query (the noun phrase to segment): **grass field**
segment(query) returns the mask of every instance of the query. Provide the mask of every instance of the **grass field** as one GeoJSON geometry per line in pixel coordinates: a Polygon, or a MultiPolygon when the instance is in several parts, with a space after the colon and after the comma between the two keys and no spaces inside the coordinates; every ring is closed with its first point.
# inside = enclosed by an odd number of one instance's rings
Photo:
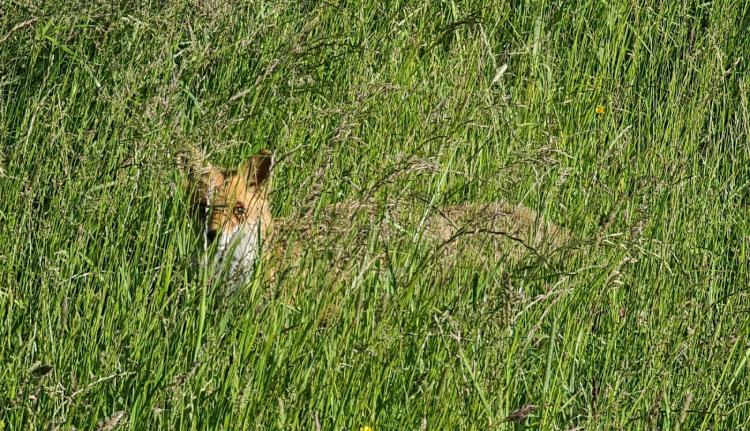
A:
{"type": "Polygon", "coordinates": [[[746,1],[509,1],[339,2],[291,1],[59,2],[4,1],[0,6],[0,430],[68,429],[353,429],[633,429],[736,430],[750,428],[750,73],[750,4],[746,1]],[[231,296],[195,262],[202,245],[196,237],[175,156],[192,145],[203,148],[215,164],[236,165],[263,147],[277,154],[272,195],[274,217],[316,223],[329,204],[366,201],[378,208],[379,220],[353,219],[350,231],[285,263],[273,282],[262,267],[254,281],[231,296]],[[496,201],[524,204],[572,233],[558,251],[519,259],[440,259],[420,234],[426,214],[439,206],[496,201]],[[409,215],[401,225],[402,235],[385,240],[366,224],[384,222],[385,208],[394,205],[409,215]],[[527,405],[535,406],[515,421],[504,418],[527,405]]]}

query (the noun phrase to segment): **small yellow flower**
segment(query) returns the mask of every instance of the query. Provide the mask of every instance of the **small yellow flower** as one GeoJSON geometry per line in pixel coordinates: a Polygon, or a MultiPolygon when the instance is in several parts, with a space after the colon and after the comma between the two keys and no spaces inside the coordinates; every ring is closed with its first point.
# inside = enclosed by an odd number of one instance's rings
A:
{"type": "Polygon", "coordinates": [[[604,115],[605,113],[605,107],[602,105],[597,105],[595,109],[596,114],[600,116],[604,115]]]}
{"type": "Polygon", "coordinates": [[[373,431],[375,430],[371,427],[366,425],[367,426],[362,426],[360,429],[360,431],[373,431]]]}

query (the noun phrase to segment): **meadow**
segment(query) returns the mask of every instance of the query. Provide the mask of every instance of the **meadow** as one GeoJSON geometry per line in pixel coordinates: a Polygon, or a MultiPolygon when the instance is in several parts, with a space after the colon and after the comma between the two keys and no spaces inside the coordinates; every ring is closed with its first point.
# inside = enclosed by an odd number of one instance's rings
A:
{"type": "Polygon", "coordinates": [[[46,1],[6,0],[0,3],[0,430],[209,429],[403,430],[466,429],[738,430],[750,428],[750,73],[750,3],[746,1],[398,1],[46,1]],[[375,210],[345,222],[350,227],[280,263],[273,278],[262,265],[253,281],[231,296],[197,263],[202,245],[196,235],[176,157],[192,145],[201,148],[213,163],[233,167],[264,147],[277,154],[272,189],[273,217],[326,228],[325,208],[335,204],[364,202],[375,210]],[[524,205],[571,232],[560,248],[515,259],[441,258],[420,235],[426,215],[440,206],[499,201],[524,205]],[[399,223],[400,235],[383,236],[371,226],[385,222],[393,206],[406,215],[399,223]]]}

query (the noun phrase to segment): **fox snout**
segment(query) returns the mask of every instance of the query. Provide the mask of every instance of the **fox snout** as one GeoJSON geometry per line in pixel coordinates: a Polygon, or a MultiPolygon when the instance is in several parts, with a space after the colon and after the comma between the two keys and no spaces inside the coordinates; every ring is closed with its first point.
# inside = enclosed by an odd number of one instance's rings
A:
{"type": "Polygon", "coordinates": [[[210,206],[204,203],[201,203],[195,207],[195,212],[193,215],[199,224],[208,242],[213,242],[216,237],[220,235],[225,231],[231,231],[233,227],[233,220],[225,214],[223,205],[210,206]]]}
{"type": "Polygon", "coordinates": [[[206,235],[208,240],[212,242],[215,237],[223,232],[231,232],[240,221],[235,219],[232,215],[228,215],[225,208],[219,205],[211,209],[206,225],[206,235]]]}

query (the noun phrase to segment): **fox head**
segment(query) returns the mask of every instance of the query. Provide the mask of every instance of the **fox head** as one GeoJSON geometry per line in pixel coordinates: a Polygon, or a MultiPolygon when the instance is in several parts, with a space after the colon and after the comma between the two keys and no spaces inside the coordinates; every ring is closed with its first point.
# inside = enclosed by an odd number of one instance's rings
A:
{"type": "Polygon", "coordinates": [[[216,258],[217,270],[226,271],[228,277],[243,280],[245,276],[253,267],[259,253],[262,240],[270,236],[272,224],[268,194],[274,161],[272,152],[268,150],[261,150],[235,169],[222,169],[209,164],[203,166],[189,165],[188,176],[191,204],[195,219],[200,221],[201,230],[205,245],[216,242],[216,258]]]}

